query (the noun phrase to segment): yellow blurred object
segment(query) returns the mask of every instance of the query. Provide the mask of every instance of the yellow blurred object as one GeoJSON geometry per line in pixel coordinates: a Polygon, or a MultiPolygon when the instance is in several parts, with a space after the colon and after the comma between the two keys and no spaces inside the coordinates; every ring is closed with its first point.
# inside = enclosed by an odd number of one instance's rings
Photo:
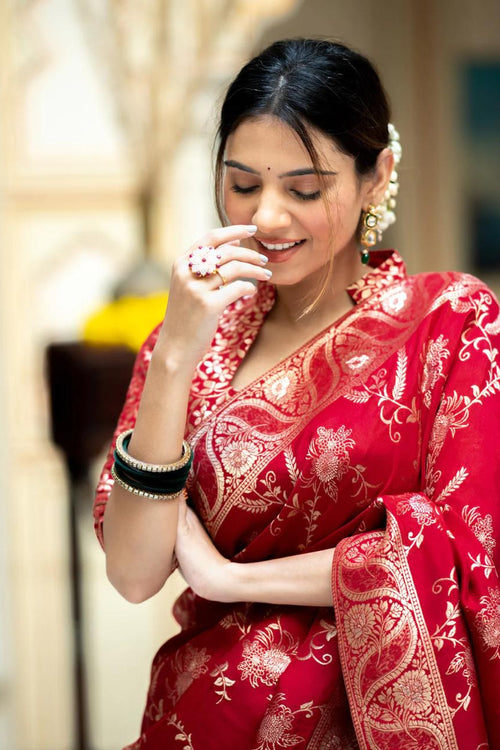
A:
{"type": "Polygon", "coordinates": [[[156,325],[162,321],[165,314],[168,298],[168,293],[161,293],[140,297],[125,296],[114,301],[92,314],[85,324],[83,331],[83,340],[90,344],[108,344],[125,345],[135,351],[139,350],[141,345],[156,325]]]}

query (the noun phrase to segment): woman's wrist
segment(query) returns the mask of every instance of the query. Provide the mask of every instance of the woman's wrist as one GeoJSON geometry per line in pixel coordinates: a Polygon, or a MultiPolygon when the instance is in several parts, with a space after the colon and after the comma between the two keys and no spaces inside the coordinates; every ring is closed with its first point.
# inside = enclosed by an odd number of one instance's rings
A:
{"type": "Polygon", "coordinates": [[[238,563],[233,561],[227,560],[224,565],[220,568],[221,574],[216,582],[216,589],[214,599],[218,601],[225,602],[256,601],[255,590],[252,590],[252,563],[238,563]]]}
{"type": "MultiPolygon", "coordinates": [[[[247,601],[245,594],[243,575],[243,564],[230,561],[220,556],[215,565],[208,565],[197,581],[190,580],[185,576],[188,581],[197,595],[208,600],[224,603],[231,603],[241,601],[247,601]]],[[[183,569],[181,565],[181,573],[183,573],[183,569]]]]}
{"type": "Polygon", "coordinates": [[[190,385],[197,362],[193,361],[193,357],[189,350],[189,346],[184,346],[181,351],[159,339],[153,350],[151,357],[151,367],[164,377],[177,379],[180,376],[188,377],[190,385]]]}
{"type": "Polygon", "coordinates": [[[229,560],[224,567],[224,575],[219,586],[219,595],[218,600],[222,602],[230,602],[249,601],[245,587],[245,565],[241,563],[237,563],[229,560]]]}
{"type": "Polygon", "coordinates": [[[153,350],[129,447],[131,456],[146,463],[161,464],[174,462],[180,459],[185,428],[188,398],[194,369],[182,365],[169,356],[164,356],[162,347],[155,346],[153,350]]]}

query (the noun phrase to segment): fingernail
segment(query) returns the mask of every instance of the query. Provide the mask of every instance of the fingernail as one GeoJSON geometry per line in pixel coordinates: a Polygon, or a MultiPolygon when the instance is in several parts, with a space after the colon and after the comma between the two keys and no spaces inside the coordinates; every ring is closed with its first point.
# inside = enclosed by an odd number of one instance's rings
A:
{"type": "Polygon", "coordinates": [[[258,227],[255,225],[247,225],[246,227],[247,231],[251,233],[255,233],[256,232],[258,227]]]}
{"type": "Polygon", "coordinates": [[[272,271],[269,269],[264,269],[264,272],[269,279],[272,275],[272,271]]]}
{"type": "Polygon", "coordinates": [[[259,257],[262,263],[268,263],[268,257],[262,254],[259,254],[259,257]]]}

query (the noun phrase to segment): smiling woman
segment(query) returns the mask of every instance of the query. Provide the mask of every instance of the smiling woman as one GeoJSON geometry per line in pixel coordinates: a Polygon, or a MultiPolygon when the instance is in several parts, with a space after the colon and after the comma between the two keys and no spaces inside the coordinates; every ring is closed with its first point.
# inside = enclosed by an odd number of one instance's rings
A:
{"type": "Polygon", "coordinates": [[[223,226],[210,231],[174,262],[167,314],[139,352],[129,392],[98,488],[95,506],[96,531],[106,551],[108,577],[127,600],[139,602],[158,592],[177,563],[189,586],[174,607],[182,631],[156,653],[140,738],[130,749],[251,750],[399,749],[466,750],[500,746],[500,719],[494,686],[500,682],[498,546],[500,476],[489,436],[500,430],[500,310],[492,292],[475,278],[454,272],[409,276],[396,251],[369,251],[380,231],[393,221],[400,147],[380,80],[367,59],[338,43],[300,39],[278,42],[249,62],[231,84],[222,108],[216,169],[216,195],[223,226]],[[479,470],[471,456],[485,458],[479,470]]]}
{"type": "MultiPolygon", "coordinates": [[[[342,152],[328,136],[312,128],[308,131],[314,150],[314,160],[320,163],[315,167],[305,146],[295,131],[275,115],[262,115],[243,121],[227,138],[223,191],[224,211],[230,224],[257,224],[258,232],[246,243],[267,255],[275,284],[294,286],[292,308],[300,314],[300,298],[311,301],[321,288],[325,277],[325,268],[334,256],[344,256],[350,263],[338,263],[348,276],[338,273],[330,281],[340,291],[362,274],[360,256],[356,253],[357,241],[356,232],[363,207],[381,199],[392,170],[393,158],[386,148],[382,151],[372,172],[367,176],[358,176],[354,158],[342,152]]],[[[334,287],[331,299],[336,297],[334,287]]]]}

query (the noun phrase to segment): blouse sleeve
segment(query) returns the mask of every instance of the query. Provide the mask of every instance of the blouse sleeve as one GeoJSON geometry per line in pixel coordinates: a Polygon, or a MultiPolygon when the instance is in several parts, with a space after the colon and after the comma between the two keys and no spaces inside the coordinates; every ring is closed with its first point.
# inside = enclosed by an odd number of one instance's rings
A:
{"type": "Polygon", "coordinates": [[[450,366],[428,442],[426,452],[424,493],[439,512],[447,528],[447,537],[461,548],[464,543],[469,551],[466,561],[461,559],[461,575],[466,576],[473,560],[469,553],[485,558],[498,570],[500,566],[500,550],[496,540],[500,534],[500,463],[497,457],[500,425],[500,313],[497,300],[487,288],[483,287],[479,292],[471,296],[468,302],[470,308],[457,351],[450,366]]]}
{"type": "Polygon", "coordinates": [[[361,748],[378,748],[410,736],[424,747],[471,749],[500,746],[500,706],[497,693],[500,682],[500,590],[498,573],[500,560],[500,462],[497,457],[500,432],[500,311],[495,297],[484,285],[468,297],[448,302],[466,312],[458,343],[447,374],[424,452],[425,474],[422,491],[376,498],[371,529],[345,539],[337,546],[333,566],[333,594],[339,633],[339,646],[348,694],[361,748]]]}
{"type": "Polygon", "coordinates": [[[158,325],[145,341],[137,355],[126,397],[107,455],[105,463],[101,472],[96,491],[93,510],[94,516],[94,528],[100,544],[104,549],[103,528],[103,520],[107,501],[114,482],[110,472],[113,462],[113,455],[117,437],[120,433],[133,427],[135,423],[143,388],[153,349],[158,337],[161,325],[158,325]]]}

